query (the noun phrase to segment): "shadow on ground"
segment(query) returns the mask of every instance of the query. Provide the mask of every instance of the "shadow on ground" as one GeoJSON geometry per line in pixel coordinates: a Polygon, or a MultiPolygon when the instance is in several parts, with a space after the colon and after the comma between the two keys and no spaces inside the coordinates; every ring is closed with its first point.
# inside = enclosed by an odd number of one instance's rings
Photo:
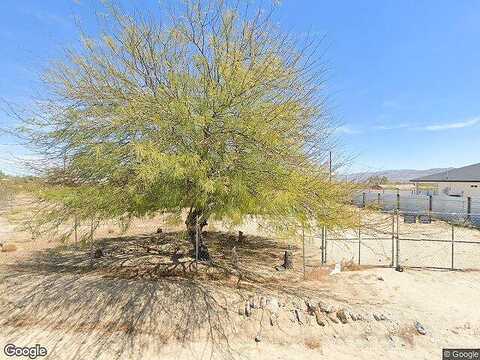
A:
{"type": "Polygon", "coordinates": [[[4,266],[0,273],[0,337],[12,343],[25,338],[36,344],[43,333],[52,358],[78,359],[97,358],[97,354],[108,353],[108,358],[138,358],[133,354],[141,354],[147,347],[151,353],[159,353],[171,344],[179,344],[185,347],[198,340],[206,344],[201,354],[197,352],[191,357],[218,356],[225,359],[235,355],[229,340],[236,332],[232,316],[236,311],[236,306],[254,293],[284,293],[294,296],[299,293],[303,298],[309,290],[301,288],[299,272],[278,273],[273,268],[280,263],[284,247],[271,240],[259,237],[249,237],[240,244],[233,235],[221,233],[204,234],[213,258],[212,263],[195,263],[189,251],[189,246],[180,233],[166,233],[157,235],[150,234],[99,240],[94,248],[102,248],[105,255],[97,260],[91,256],[95,249],[71,245],[36,253],[29,259],[10,266],[4,266]],[[62,354],[62,343],[76,341],[74,353],[62,354]]]}

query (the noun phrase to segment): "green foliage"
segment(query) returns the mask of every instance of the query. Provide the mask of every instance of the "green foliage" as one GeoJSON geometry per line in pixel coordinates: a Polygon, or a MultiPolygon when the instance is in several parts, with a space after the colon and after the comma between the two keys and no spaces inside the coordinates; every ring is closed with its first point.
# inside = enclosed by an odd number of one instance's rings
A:
{"type": "Polygon", "coordinates": [[[46,203],[55,205],[49,208],[48,222],[59,218],[65,221],[72,216],[96,220],[145,216],[159,211],[179,214],[183,209],[196,209],[205,220],[212,217],[240,222],[247,215],[258,215],[277,223],[300,224],[338,223],[348,221],[348,210],[344,205],[350,198],[350,186],[328,181],[328,173],[321,164],[327,149],[331,148],[332,125],[323,105],[321,69],[318,65],[315,43],[301,44],[273,26],[268,12],[247,13],[222,1],[201,2],[193,1],[176,10],[182,15],[163,23],[127,15],[115,7],[109,6],[111,24],[97,40],[82,35],[83,50],[67,52],[67,60],[54,63],[44,79],[54,94],[43,110],[43,116],[30,118],[20,130],[49,161],[44,174],[47,185],[37,187],[36,194],[46,203]]]}

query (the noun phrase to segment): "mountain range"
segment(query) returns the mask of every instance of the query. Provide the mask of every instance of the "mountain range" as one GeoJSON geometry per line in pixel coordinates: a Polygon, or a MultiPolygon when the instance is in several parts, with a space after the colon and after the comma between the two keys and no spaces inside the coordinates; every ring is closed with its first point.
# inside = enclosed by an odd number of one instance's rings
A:
{"type": "Polygon", "coordinates": [[[375,176],[383,177],[382,176],[387,177],[390,182],[407,182],[411,179],[430,175],[437,173],[442,172],[453,169],[454,168],[434,168],[430,169],[422,170],[409,169],[387,170],[383,171],[365,172],[354,173],[347,175],[350,180],[360,181],[358,182],[364,181],[370,177],[375,176]]]}

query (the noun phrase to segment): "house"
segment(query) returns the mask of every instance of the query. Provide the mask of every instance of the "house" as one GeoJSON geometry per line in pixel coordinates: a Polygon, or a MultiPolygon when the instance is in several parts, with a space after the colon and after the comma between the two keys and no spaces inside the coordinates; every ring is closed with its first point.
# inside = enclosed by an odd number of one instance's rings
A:
{"type": "Polygon", "coordinates": [[[445,195],[459,197],[480,197],[480,163],[475,164],[438,173],[410,180],[415,184],[415,190],[416,194],[435,195],[445,195]]]}

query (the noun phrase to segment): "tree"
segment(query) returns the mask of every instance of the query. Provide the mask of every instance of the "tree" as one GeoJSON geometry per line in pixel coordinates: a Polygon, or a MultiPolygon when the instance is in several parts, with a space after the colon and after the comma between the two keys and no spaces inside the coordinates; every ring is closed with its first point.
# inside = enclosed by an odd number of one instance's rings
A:
{"type": "Polygon", "coordinates": [[[272,12],[232,6],[226,0],[190,1],[178,8],[163,22],[144,16],[132,16],[109,4],[106,30],[96,39],[82,35],[82,50],[67,50],[65,60],[55,62],[43,78],[52,94],[38,115],[29,118],[21,129],[22,135],[43,156],[43,177],[48,185],[40,188],[39,196],[49,204],[47,220],[56,224],[67,222],[73,216],[98,220],[115,218],[126,219],[160,212],[180,214],[186,208],[186,228],[190,240],[194,243],[196,224],[202,229],[211,218],[240,221],[247,215],[256,215],[277,225],[302,226],[331,222],[336,224],[347,218],[344,205],[349,198],[348,185],[328,181],[328,170],[321,165],[332,144],[333,125],[326,111],[322,88],[323,71],[317,55],[318,44],[313,41],[300,41],[280,32],[271,20],[272,12]]]}
{"type": "Polygon", "coordinates": [[[366,181],[368,185],[372,186],[376,186],[389,183],[389,179],[386,176],[372,175],[366,181]]]}

